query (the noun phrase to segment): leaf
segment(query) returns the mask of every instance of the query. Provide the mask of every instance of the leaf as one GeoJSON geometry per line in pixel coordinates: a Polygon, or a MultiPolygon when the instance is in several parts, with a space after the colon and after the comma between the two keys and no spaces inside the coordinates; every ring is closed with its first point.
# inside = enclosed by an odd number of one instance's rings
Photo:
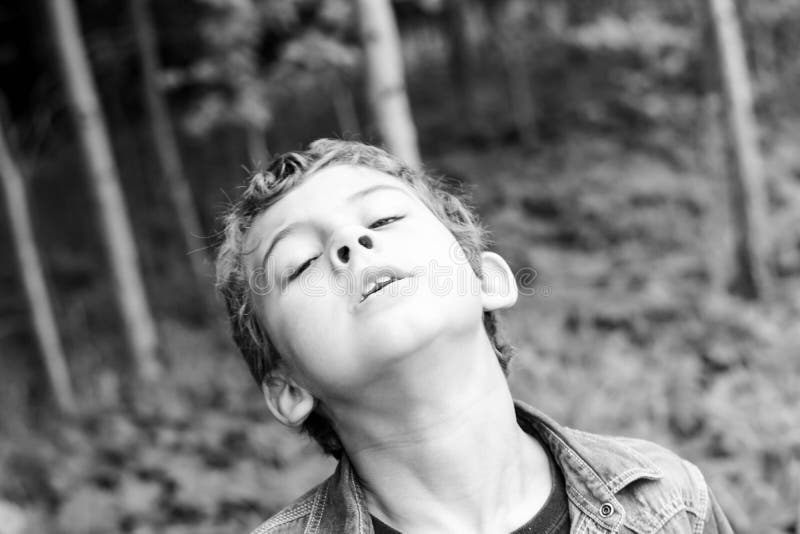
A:
{"type": "Polygon", "coordinates": [[[56,521],[60,532],[67,534],[104,534],[118,531],[119,514],[116,501],[113,495],[109,492],[85,486],[68,496],[66,501],[59,510],[56,521]]]}
{"type": "Polygon", "coordinates": [[[136,477],[127,474],[123,476],[117,491],[118,495],[118,504],[120,508],[126,515],[144,517],[151,515],[157,510],[157,505],[163,491],[162,486],[156,482],[144,481],[136,477]]]}
{"type": "Polygon", "coordinates": [[[28,525],[28,519],[24,510],[15,504],[4,500],[0,500],[0,534],[24,534],[28,525]]]}

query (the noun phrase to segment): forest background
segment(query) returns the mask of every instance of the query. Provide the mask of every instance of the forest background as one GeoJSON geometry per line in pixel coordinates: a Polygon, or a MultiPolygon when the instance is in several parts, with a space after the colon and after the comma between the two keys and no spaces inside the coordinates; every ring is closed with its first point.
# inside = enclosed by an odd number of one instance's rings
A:
{"type": "Polygon", "coordinates": [[[800,11],[797,0],[684,1],[630,0],[375,0],[199,0],[179,2],[81,0],[71,22],[68,0],[5,1],[0,6],[0,79],[4,200],[0,211],[0,414],[0,534],[55,532],[218,533],[246,531],[323,478],[334,467],[311,443],[273,423],[230,339],[222,303],[212,295],[214,246],[219,242],[220,215],[250,171],[265,165],[272,153],[295,149],[318,137],[344,137],[379,143],[465,186],[513,270],[535,269],[534,291],[505,316],[517,352],[510,379],[515,394],[566,424],[595,432],[635,436],[662,443],[700,465],[738,533],[800,533],[800,11]],[[82,49],[89,60],[83,86],[78,82],[82,49]],[[66,46],[70,23],[82,46],[66,46]]]}

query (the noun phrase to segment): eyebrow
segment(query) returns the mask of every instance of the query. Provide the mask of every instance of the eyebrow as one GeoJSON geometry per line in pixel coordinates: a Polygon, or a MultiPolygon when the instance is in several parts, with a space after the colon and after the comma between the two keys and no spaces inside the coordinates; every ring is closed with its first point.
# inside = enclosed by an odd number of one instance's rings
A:
{"type": "MultiPolygon", "coordinates": [[[[276,233],[262,260],[262,268],[265,268],[268,260],[273,250],[278,243],[302,227],[311,226],[311,223],[307,221],[298,221],[289,224],[276,233]]],[[[347,197],[346,203],[350,204],[374,193],[386,190],[399,192],[407,196],[410,196],[406,190],[398,186],[386,184],[378,184],[354,193],[347,197]]]]}
{"type": "Polygon", "coordinates": [[[399,192],[407,196],[409,196],[406,190],[400,187],[395,185],[385,184],[378,184],[352,194],[345,200],[349,203],[358,200],[373,193],[378,192],[383,190],[387,190],[399,192]]]}

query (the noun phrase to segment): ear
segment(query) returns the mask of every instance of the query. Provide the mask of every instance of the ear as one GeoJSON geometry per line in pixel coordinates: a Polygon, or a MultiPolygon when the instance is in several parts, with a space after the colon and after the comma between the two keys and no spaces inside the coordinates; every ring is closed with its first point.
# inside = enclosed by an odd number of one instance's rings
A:
{"type": "Polygon", "coordinates": [[[493,252],[483,252],[481,256],[482,276],[480,280],[483,306],[485,311],[492,311],[513,306],[517,302],[518,292],[515,278],[508,264],[501,256],[493,252]]]}
{"type": "Polygon", "coordinates": [[[290,427],[299,427],[311,413],[317,401],[310,392],[282,373],[278,372],[266,378],[262,385],[262,389],[268,407],[271,413],[283,424],[290,427]]]}

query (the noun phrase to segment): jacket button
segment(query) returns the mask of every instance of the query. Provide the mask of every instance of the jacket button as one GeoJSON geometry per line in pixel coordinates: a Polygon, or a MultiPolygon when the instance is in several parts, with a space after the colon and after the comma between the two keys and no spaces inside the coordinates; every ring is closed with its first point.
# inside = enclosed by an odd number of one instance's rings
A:
{"type": "Polygon", "coordinates": [[[610,503],[606,502],[601,505],[600,509],[600,513],[601,517],[606,518],[608,518],[612,516],[614,512],[614,508],[613,507],[610,503]]]}

